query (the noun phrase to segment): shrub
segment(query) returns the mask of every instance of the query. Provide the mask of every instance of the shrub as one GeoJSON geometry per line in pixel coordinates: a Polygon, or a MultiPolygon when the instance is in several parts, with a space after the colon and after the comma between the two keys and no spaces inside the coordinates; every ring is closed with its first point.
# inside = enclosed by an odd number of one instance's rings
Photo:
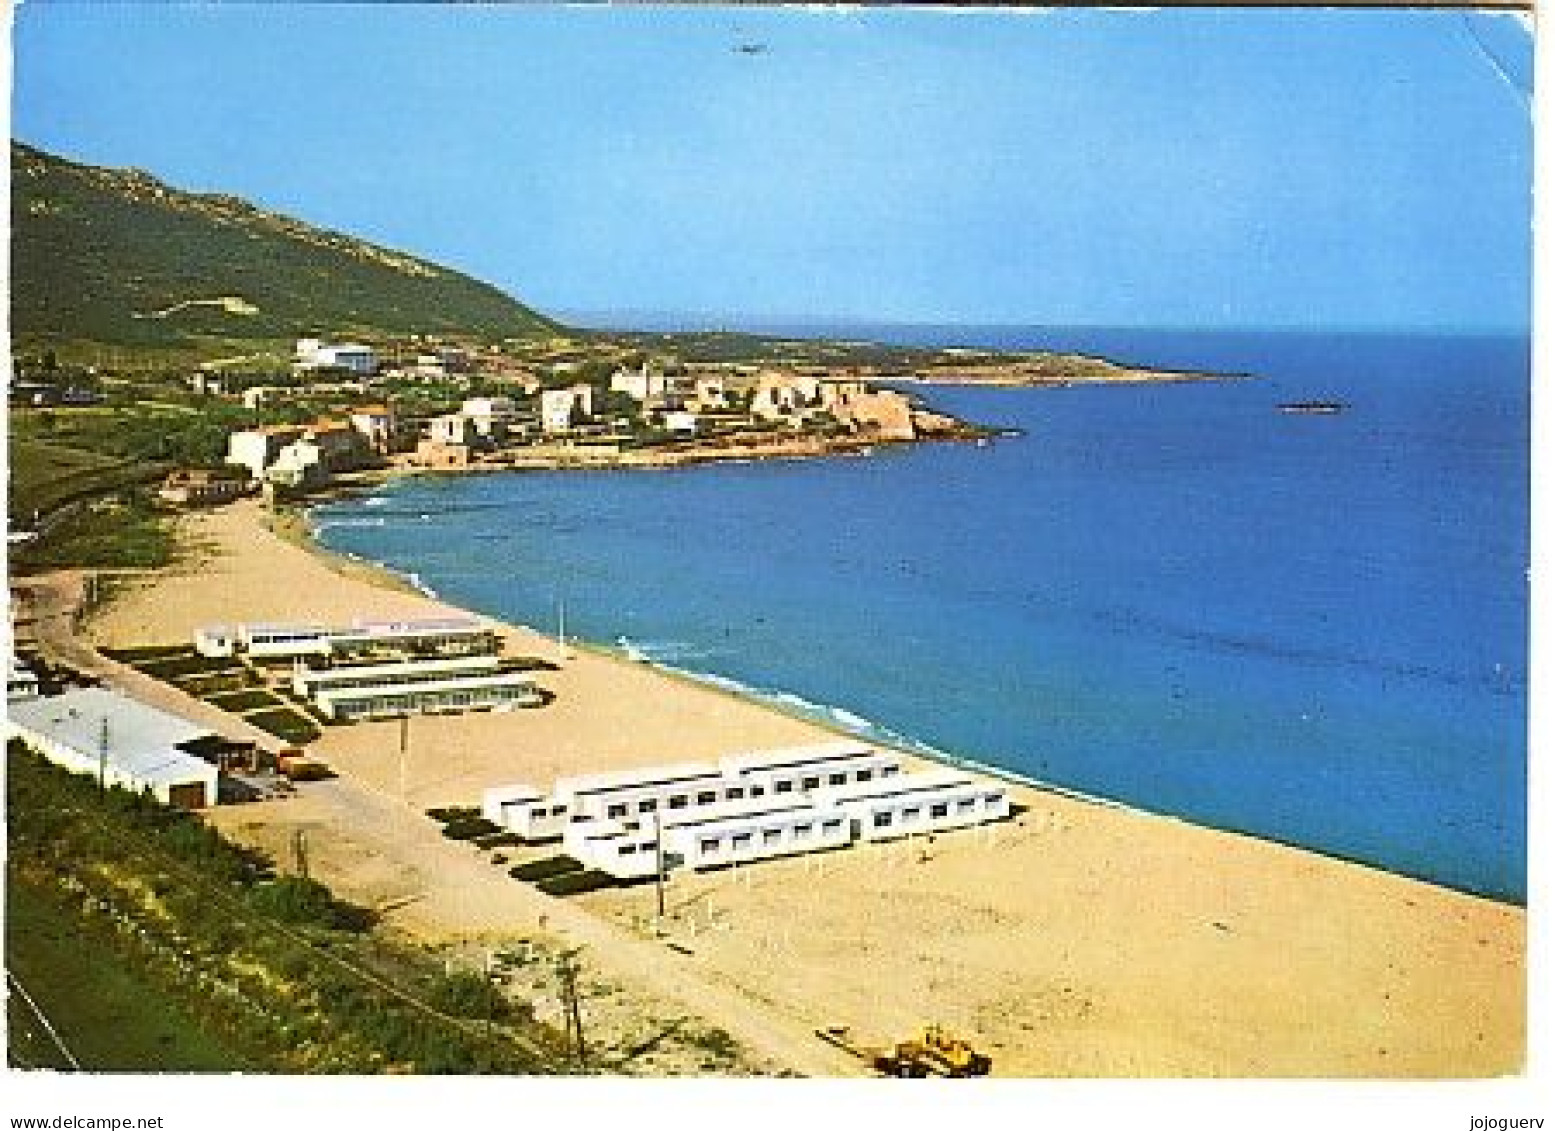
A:
{"type": "Polygon", "coordinates": [[[471,971],[456,971],[438,977],[429,989],[426,999],[436,1008],[449,1015],[480,1020],[494,1020],[506,1013],[506,1002],[498,989],[482,974],[471,971]]]}
{"type": "Polygon", "coordinates": [[[325,885],[309,878],[297,876],[288,876],[255,886],[250,890],[249,901],[256,910],[281,922],[331,928],[337,925],[336,905],[331,893],[325,885]]]}
{"type": "Polygon", "coordinates": [[[564,896],[583,893],[617,885],[617,880],[608,874],[597,870],[588,869],[569,872],[540,881],[535,886],[545,894],[555,896],[564,896]]]}
{"type": "Polygon", "coordinates": [[[500,832],[499,827],[482,817],[461,817],[448,821],[442,831],[445,837],[456,840],[468,841],[500,832]]]}
{"type": "Polygon", "coordinates": [[[578,871],[583,867],[581,863],[569,856],[556,856],[519,865],[509,870],[509,875],[516,879],[527,882],[535,882],[578,871]]]}

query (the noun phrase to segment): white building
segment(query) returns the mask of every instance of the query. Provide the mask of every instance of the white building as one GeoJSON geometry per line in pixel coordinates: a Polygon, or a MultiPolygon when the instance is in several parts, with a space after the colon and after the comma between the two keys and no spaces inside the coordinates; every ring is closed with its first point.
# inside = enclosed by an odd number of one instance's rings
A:
{"type": "Polygon", "coordinates": [[[480,655],[372,664],[349,664],[331,667],[313,668],[300,664],[293,670],[292,687],[294,694],[310,699],[320,690],[376,686],[387,682],[402,683],[438,681],[464,676],[493,674],[499,671],[502,660],[494,655],[480,655]]]}
{"type": "Polygon", "coordinates": [[[13,655],[8,657],[7,702],[37,698],[40,694],[40,681],[38,675],[13,655]]]}
{"type": "Polygon", "coordinates": [[[60,695],[7,703],[9,731],[52,761],[71,771],[99,776],[108,786],[119,786],[137,792],[150,791],[160,802],[184,808],[200,808],[218,803],[218,768],[184,748],[212,738],[211,733],[183,719],[106,689],[77,687],[60,695]]]}
{"type": "Polygon", "coordinates": [[[665,821],[662,831],[666,860],[698,870],[845,847],[853,840],[847,819],[839,812],[810,805],[774,801],[763,807],[757,805],[665,821]]]}
{"type": "Polygon", "coordinates": [[[572,430],[579,422],[593,418],[595,412],[593,387],[584,383],[563,389],[546,390],[541,393],[540,402],[541,426],[546,433],[559,433],[572,430]]]}
{"type": "Polygon", "coordinates": [[[395,429],[394,416],[388,404],[363,405],[353,409],[349,413],[349,423],[364,439],[371,450],[378,454],[388,453],[392,445],[395,429]]]}
{"type": "Polygon", "coordinates": [[[850,818],[855,840],[875,841],[952,829],[1004,819],[1010,812],[1006,786],[997,781],[954,770],[934,770],[902,775],[890,781],[846,787],[832,794],[829,801],[850,818]]]}
{"type": "Polygon", "coordinates": [[[695,412],[681,410],[664,413],[664,430],[674,434],[686,436],[694,436],[700,431],[701,421],[695,412]]]}
{"type": "Polygon", "coordinates": [[[335,686],[321,688],[314,693],[313,703],[326,718],[346,720],[396,717],[408,714],[538,705],[542,699],[531,678],[520,672],[450,676],[439,680],[402,680],[387,676],[380,682],[343,687],[335,686]]]}
{"type": "Polygon", "coordinates": [[[500,641],[490,625],[476,617],[436,617],[405,620],[377,620],[358,618],[348,627],[334,628],[314,623],[298,624],[241,624],[234,627],[208,626],[195,630],[193,644],[203,655],[222,656],[243,652],[256,657],[299,657],[365,653],[416,654],[446,649],[466,653],[494,654],[500,650],[500,641]]]}
{"type": "Polygon", "coordinates": [[[375,353],[370,347],[357,343],[326,344],[317,339],[299,339],[296,345],[297,366],[304,369],[335,368],[361,374],[369,374],[375,371],[377,363],[375,353]]]}
{"type": "Polygon", "coordinates": [[[663,396],[668,390],[669,386],[667,377],[662,371],[656,370],[646,361],[638,368],[619,367],[612,375],[610,387],[613,392],[623,393],[640,402],[645,402],[655,397],[663,396]]]}
{"type": "Polygon", "coordinates": [[[499,442],[507,437],[511,424],[518,414],[513,398],[505,397],[466,398],[459,413],[470,422],[476,435],[483,439],[499,442]]]}
{"type": "Polygon", "coordinates": [[[467,446],[473,442],[477,434],[475,425],[472,420],[461,413],[453,413],[434,417],[426,423],[426,437],[431,443],[458,446],[467,446]]]}
{"type": "MultiPolygon", "coordinates": [[[[311,655],[326,656],[332,652],[332,630],[317,624],[244,624],[238,625],[231,637],[238,649],[254,657],[295,657],[311,655]]],[[[203,637],[216,631],[212,629],[197,630],[195,641],[197,649],[203,637]]]]}
{"type": "Polygon", "coordinates": [[[228,451],[225,464],[245,467],[255,482],[262,480],[266,471],[276,459],[282,448],[301,438],[304,429],[294,426],[270,426],[232,432],[228,438],[228,451]]]}

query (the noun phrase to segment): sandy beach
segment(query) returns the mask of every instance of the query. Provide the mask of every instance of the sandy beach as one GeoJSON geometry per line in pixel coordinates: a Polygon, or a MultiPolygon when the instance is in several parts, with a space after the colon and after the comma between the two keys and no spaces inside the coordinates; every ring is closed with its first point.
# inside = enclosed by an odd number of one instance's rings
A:
{"type": "MultiPolygon", "coordinates": [[[[632,986],[646,1010],[671,1001],[725,1027],[759,1053],[765,1069],[836,1075],[864,1070],[812,1036],[816,1026],[848,1024],[865,1040],[897,1040],[928,1020],[951,1024],[993,1055],[996,1076],[1486,1077],[1520,1073],[1525,1057],[1525,910],[1294,849],[1030,788],[1014,792],[1024,811],[1008,824],[888,848],[860,848],[669,881],[669,940],[653,937],[651,886],[553,901],[514,881],[466,846],[444,842],[421,811],[434,804],[477,804],[482,786],[524,781],[545,787],[559,774],[702,758],[826,737],[816,725],[613,656],[573,647],[519,626],[502,626],[506,652],[555,662],[538,680],[556,699],[534,711],[413,719],[403,779],[395,723],[330,728],[314,748],[342,777],[305,787],[297,801],[232,806],[213,815],[229,833],[275,850],[298,824],[311,829],[319,875],[346,895],[385,908],[388,925],[436,941],[548,938],[586,944],[598,968],[632,986]]],[[[98,645],[181,643],[204,624],[427,615],[447,608],[360,565],[308,550],[269,529],[273,517],[253,502],[184,518],[187,560],[163,573],[128,580],[88,630],[98,645]]]]}

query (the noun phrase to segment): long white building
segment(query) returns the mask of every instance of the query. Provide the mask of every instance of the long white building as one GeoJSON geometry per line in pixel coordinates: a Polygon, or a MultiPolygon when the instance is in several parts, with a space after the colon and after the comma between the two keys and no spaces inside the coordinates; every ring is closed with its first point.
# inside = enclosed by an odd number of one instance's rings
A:
{"type": "Polygon", "coordinates": [[[900,754],[856,743],[841,742],[731,756],[714,765],[699,763],[644,768],[562,779],[547,794],[526,783],[486,790],[481,808],[485,818],[531,841],[560,838],[567,853],[587,866],[625,880],[652,876],[657,867],[703,869],[959,828],[1004,819],[1010,814],[1007,788],[999,781],[952,768],[906,773],[900,754]]]}
{"type": "Polygon", "coordinates": [[[375,620],[358,618],[347,627],[332,627],[314,623],[286,624],[241,624],[234,626],[208,626],[197,629],[192,640],[197,651],[206,656],[229,656],[243,652],[255,657],[319,657],[366,652],[411,653],[445,649],[474,653],[496,653],[501,643],[490,623],[475,617],[436,617],[404,620],[375,620]]]}
{"type": "Polygon", "coordinates": [[[7,703],[8,731],[56,763],[76,773],[100,775],[106,784],[139,792],[148,790],[162,803],[185,808],[201,808],[218,803],[218,767],[189,752],[187,746],[212,739],[212,733],[186,720],[112,691],[99,688],[76,688],[57,695],[7,703]]]}

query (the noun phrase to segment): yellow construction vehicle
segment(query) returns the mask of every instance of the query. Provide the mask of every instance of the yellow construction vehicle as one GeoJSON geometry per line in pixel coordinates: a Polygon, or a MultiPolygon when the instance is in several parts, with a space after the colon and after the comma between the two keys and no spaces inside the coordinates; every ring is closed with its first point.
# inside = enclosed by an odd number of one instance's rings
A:
{"type": "Polygon", "coordinates": [[[924,1027],[918,1034],[886,1050],[856,1044],[848,1027],[838,1026],[816,1030],[822,1039],[870,1063],[875,1070],[885,1075],[904,1078],[922,1078],[932,1075],[951,1078],[968,1078],[988,1075],[992,1066],[991,1058],[975,1051],[968,1042],[952,1034],[939,1025],[932,1024],[924,1027]]]}

